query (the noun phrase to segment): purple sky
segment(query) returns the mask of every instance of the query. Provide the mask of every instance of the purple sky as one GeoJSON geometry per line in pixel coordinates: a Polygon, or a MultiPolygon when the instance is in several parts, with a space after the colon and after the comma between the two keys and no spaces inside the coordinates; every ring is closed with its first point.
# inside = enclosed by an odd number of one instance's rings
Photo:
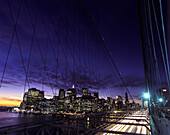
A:
{"type": "MultiPolygon", "coordinates": [[[[107,55],[89,19],[81,4],[75,0],[71,2],[69,1],[62,1],[52,2],[53,7],[49,4],[46,4],[47,1],[41,2],[38,7],[36,2],[26,0],[28,4],[28,10],[25,0],[22,0],[21,7],[16,27],[17,37],[15,32],[6,69],[4,76],[3,83],[1,89],[0,100],[7,96],[11,99],[21,99],[24,91],[25,77],[25,73],[17,40],[18,37],[26,71],[29,61],[29,53],[31,45],[31,42],[33,36],[32,48],[28,73],[28,79],[31,87],[35,87],[41,90],[45,90],[46,96],[52,97],[53,93],[58,93],[58,89],[67,87],[68,88],[75,84],[77,88],[88,87],[92,93],[94,91],[99,91],[100,97],[112,96],[114,98],[118,95],[122,95],[124,98],[125,89],[107,55]],[[33,35],[33,28],[37,24],[35,29],[37,38],[33,35]],[[45,62],[47,72],[44,71],[44,66],[43,62],[45,62]],[[30,15],[32,19],[31,22],[30,15]],[[54,51],[52,48],[53,45],[54,51]]],[[[104,39],[120,72],[126,83],[133,97],[138,100],[145,89],[142,56],[137,16],[136,0],[128,1],[119,1],[105,0],[97,1],[85,0],[85,3],[96,25],[104,39]]],[[[0,77],[2,77],[6,58],[11,39],[12,33],[14,29],[8,3],[4,0],[0,6],[0,71],[0,77]]],[[[16,18],[20,0],[15,1],[17,2],[10,1],[12,11],[14,18],[16,18]]],[[[28,90],[28,82],[26,88],[28,90]]]]}

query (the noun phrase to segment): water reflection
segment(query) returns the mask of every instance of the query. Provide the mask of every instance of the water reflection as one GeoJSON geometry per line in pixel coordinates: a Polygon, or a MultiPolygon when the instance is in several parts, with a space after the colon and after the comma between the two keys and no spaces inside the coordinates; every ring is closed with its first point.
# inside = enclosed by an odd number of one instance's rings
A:
{"type": "Polygon", "coordinates": [[[40,115],[28,114],[23,114],[8,112],[0,112],[0,127],[2,127],[12,125],[24,123],[35,122],[40,122],[40,121],[53,119],[53,117],[49,116],[40,115]]]}

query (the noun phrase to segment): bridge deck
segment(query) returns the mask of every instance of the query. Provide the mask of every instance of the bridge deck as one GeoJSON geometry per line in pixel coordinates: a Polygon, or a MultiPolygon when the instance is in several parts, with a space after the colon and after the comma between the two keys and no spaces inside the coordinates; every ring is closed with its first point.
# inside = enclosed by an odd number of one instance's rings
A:
{"type": "MultiPolygon", "coordinates": [[[[151,131],[147,115],[147,112],[146,111],[142,112],[138,111],[136,112],[130,116],[125,117],[117,122],[113,123],[114,124],[108,125],[105,129],[105,130],[114,131],[124,132],[124,134],[130,133],[137,134],[151,134],[151,131]]],[[[98,133],[98,135],[110,135],[112,134],[105,132],[107,133],[98,133]]],[[[114,120],[112,117],[110,121],[113,121],[114,120]]]]}

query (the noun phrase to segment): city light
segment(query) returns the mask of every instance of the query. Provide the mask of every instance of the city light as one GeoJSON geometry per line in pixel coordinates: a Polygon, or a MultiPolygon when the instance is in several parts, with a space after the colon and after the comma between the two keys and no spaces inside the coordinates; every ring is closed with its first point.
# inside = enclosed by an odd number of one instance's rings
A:
{"type": "Polygon", "coordinates": [[[159,98],[159,102],[163,102],[163,99],[161,98],[159,98]]]}
{"type": "Polygon", "coordinates": [[[150,94],[148,93],[144,93],[144,98],[149,99],[150,98],[150,94]]]}
{"type": "Polygon", "coordinates": [[[117,111],[114,111],[114,113],[117,113],[117,111]]]}
{"type": "Polygon", "coordinates": [[[74,89],[75,88],[74,83],[72,87],[74,89]]]}
{"type": "Polygon", "coordinates": [[[164,92],[168,91],[164,88],[161,90],[164,92]]]}

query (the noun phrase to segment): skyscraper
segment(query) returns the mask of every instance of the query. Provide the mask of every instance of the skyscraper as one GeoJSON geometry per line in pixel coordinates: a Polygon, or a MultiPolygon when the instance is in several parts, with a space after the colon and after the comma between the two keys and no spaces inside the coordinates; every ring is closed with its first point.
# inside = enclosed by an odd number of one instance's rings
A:
{"type": "Polygon", "coordinates": [[[60,89],[59,92],[59,99],[64,99],[65,97],[65,93],[64,89],[60,89]]]}
{"type": "Polygon", "coordinates": [[[97,99],[99,98],[99,93],[98,92],[94,92],[94,98],[97,99]]]}
{"type": "Polygon", "coordinates": [[[125,104],[128,104],[129,103],[127,91],[125,94],[125,104]]]}
{"type": "Polygon", "coordinates": [[[88,89],[86,88],[82,88],[82,96],[87,96],[88,94],[88,89]]]}
{"type": "Polygon", "coordinates": [[[121,109],[123,107],[123,103],[122,98],[121,96],[116,96],[117,102],[117,109],[121,109]]]}

